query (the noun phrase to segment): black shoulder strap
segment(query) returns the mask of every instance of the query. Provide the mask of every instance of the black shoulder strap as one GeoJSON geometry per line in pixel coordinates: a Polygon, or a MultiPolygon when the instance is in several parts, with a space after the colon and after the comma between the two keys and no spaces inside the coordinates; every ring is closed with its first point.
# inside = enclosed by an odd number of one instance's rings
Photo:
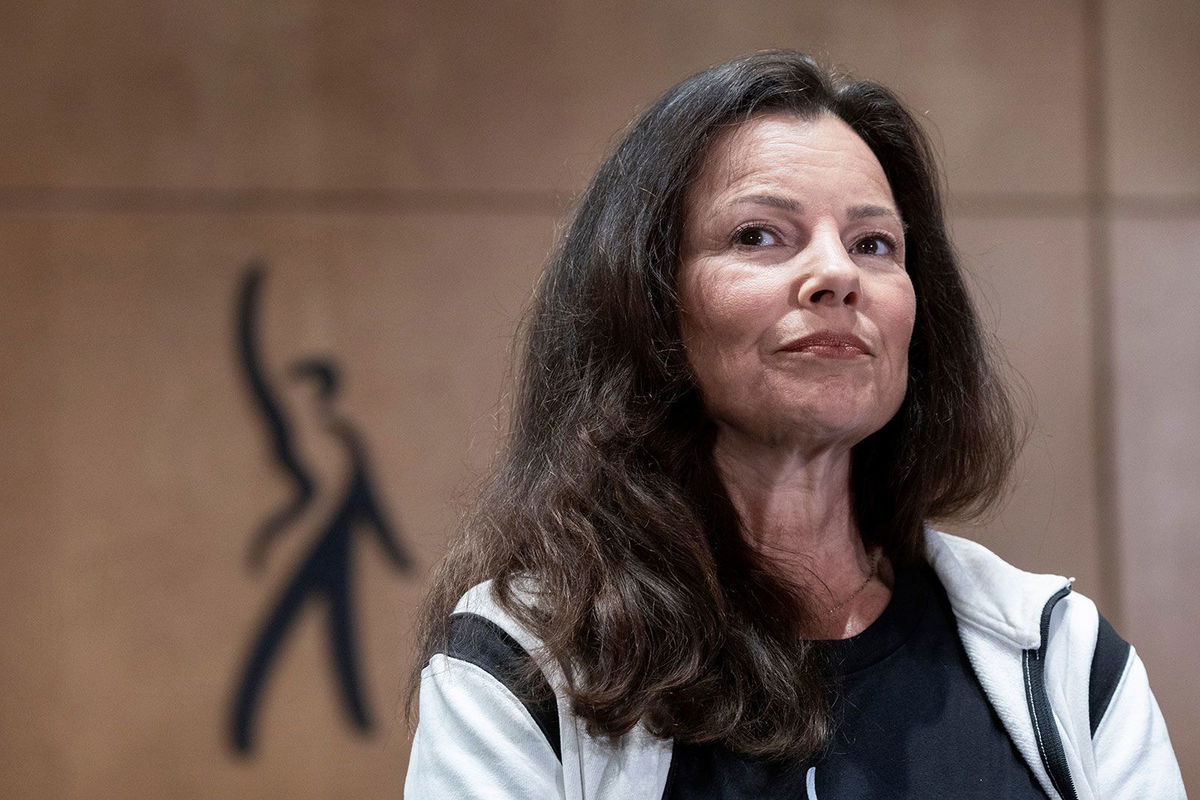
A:
{"type": "Polygon", "coordinates": [[[539,671],[530,671],[531,657],[514,638],[493,622],[482,616],[470,613],[458,613],[450,616],[449,631],[445,655],[471,663],[483,669],[497,679],[524,704],[560,761],[562,757],[559,722],[555,695],[547,680],[539,671]]]}
{"type": "Polygon", "coordinates": [[[1109,622],[1101,615],[1099,621],[1097,640],[1089,677],[1089,714],[1091,734],[1094,735],[1108,707],[1125,668],[1131,649],[1130,645],[1117,634],[1109,622]]]}

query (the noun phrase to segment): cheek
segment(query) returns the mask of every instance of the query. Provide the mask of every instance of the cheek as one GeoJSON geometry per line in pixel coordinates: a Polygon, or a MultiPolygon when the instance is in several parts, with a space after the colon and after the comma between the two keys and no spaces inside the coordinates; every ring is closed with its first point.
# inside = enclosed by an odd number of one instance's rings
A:
{"type": "Polygon", "coordinates": [[[907,363],[908,353],[914,327],[915,319],[915,305],[907,309],[905,313],[898,319],[896,324],[898,332],[897,336],[899,349],[901,358],[907,363]]]}
{"type": "Polygon", "coordinates": [[[904,280],[888,293],[886,302],[881,304],[879,318],[882,333],[885,337],[893,358],[900,363],[906,363],[908,350],[915,322],[916,312],[916,303],[915,296],[910,280],[905,276],[904,280]]]}
{"type": "Polygon", "coordinates": [[[694,284],[685,296],[681,321],[681,334],[689,362],[702,390],[709,394],[718,387],[727,387],[744,382],[747,371],[756,369],[759,345],[769,312],[763,295],[747,284],[725,281],[705,281],[694,284]]]}
{"type": "Polygon", "coordinates": [[[915,295],[908,277],[904,275],[885,286],[881,286],[875,295],[875,302],[870,314],[878,331],[885,355],[879,364],[879,370],[876,374],[876,387],[878,402],[887,407],[889,416],[899,408],[908,389],[908,355],[916,313],[915,295]]]}
{"type": "Polygon", "coordinates": [[[916,302],[910,286],[908,294],[898,306],[893,322],[894,330],[894,375],[892,380],[894,397],[894,407],[891,411],[892,415],[899,410],[907,393],[909,384],[909,351],[916,315],[916,302]]]}
{"type": "Polygon", "coordinates": [[[769,304],[772,288],[763,281],[743,276],[726,274],[726,270],[712,270],[691,275],[683,284],[681,327],[686,343],[701,349],[752,344],[756,342],[769,322],[770,312],[769,304]]]}

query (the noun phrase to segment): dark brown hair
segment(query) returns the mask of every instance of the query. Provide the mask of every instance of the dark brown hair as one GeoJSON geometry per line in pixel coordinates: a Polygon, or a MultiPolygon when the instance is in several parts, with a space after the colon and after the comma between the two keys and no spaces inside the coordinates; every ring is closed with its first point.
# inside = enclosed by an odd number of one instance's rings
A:
{"type": "Polygon", "coordinates": [[[878,84],[835,76],[799,52],[773,51],[750,55],[696,74],[674,87],[637,121],[594,177],[546,268],[525,325],[511,430],[505,454],[434,579],[422,620],[422,663],[441,648],[453,603],[471,585],[493,578],[496,600],[543,641],[549,654],[570,671],[569,701],[596,734],[621,735],[641,719],[654,734],[691,742],[720,742],[738,751],[769,757],[805,757],[821,747],[830,734],[829,693],[820,648],[799,635],[810,603],[802,592],[751,551],[712,462],[713,425],[706,419],[680,341],[676,282],[685,192],[716,136],[759,113],[784,112],[806,119],[828,112],[847,122],[877,155],[907,226],[905,262],[918,299],[906,398],[894,419],[853,449],[851,486],[855,518],[865,539],[881,544],[896,564],[920,559],[924,520],[979,512],[999,498],[1016,449],[1011,406],[994,369],[945,230],[934,159],[919,126],[892,93],[878,84]],[[538,588],[532,596],[513,591],[525,576],[538,588]]]}

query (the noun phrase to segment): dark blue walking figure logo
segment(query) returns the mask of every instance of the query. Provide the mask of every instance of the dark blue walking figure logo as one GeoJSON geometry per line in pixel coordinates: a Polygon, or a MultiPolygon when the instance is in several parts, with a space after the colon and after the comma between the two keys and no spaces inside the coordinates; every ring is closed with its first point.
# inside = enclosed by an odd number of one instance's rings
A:
{"type": "Polygon", "coordinates": [[[244,665],[232,707],[230,735],[234,750],[245,755],[253,750],[256,738],[255,720],[268,678],[288,637],[309,605],[324,606],[326,630],[338,687],[345,711],[356,728],[367,733],[374,725],[364,690],[355,635],[353,597],[353,548],[355,533],[361,530],[372,530],[391,564],[400,571],[410,570],[413,564],[373,488],[368,460],[361,436],[336,409],[340,374],[329,358],[303,358],[290,364],[286,375],[296,383],[307,384],[313,397],[309,425],[294,426],[266,371],[258,331],[265,266],[256,261],[248,266],[240,287],[237,312],[238,350],[250,393],[265,423],[274,460],[293,486],[290,499],[264,520],[253,536],[248,556],[250,567],[261,567],[273,542],[285,534],[310,534],[314,543],[305,551],[259,628],[244,665]],[[330,480],[318,480],[315,470],[302,463],[297,435],[324,435],[343,453],[344,471],[330,480]]]}

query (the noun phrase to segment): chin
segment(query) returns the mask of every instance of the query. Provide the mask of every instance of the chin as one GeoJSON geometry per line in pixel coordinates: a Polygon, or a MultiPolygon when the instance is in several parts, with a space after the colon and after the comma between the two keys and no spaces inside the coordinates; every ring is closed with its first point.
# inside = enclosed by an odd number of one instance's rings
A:
{"type": "Polygon", "coordinates": [[[842,446],[849,449],[885,426],[898,410],[902,397],[894,403],[881,404],[873,399],[869,402],[861,402],[862,398],[839,397],[835,396],[823,397],[802,405],[780,408],[773,418],[783,424],[776,426],[776,435],[816,445],[842,446]]]}
{"type": "Polygon", "coordinates": [[[848,450],[881,428],[887,422],[874,419],[864,419],[842,415],[832,414],[828,415],[815,415],[795,422],[794,428],[799,434],[800,441],[820,447],[839,447],[848,450]]]}
{"type": "Polygon", "coordinates": [[[877,383],[864,384],[858,382],[826,381],[818,385],[811,381],[801,389],[795,385],[760,385],[758,393],[743,392],[736,395],[711,398],[706,404],[710,415],[718,424],[751,440],[790,449],[798,446],[806,450],[844,447],[848,449],[885,426],[902,404],[903,392],[882,392],[877,383]]]}

